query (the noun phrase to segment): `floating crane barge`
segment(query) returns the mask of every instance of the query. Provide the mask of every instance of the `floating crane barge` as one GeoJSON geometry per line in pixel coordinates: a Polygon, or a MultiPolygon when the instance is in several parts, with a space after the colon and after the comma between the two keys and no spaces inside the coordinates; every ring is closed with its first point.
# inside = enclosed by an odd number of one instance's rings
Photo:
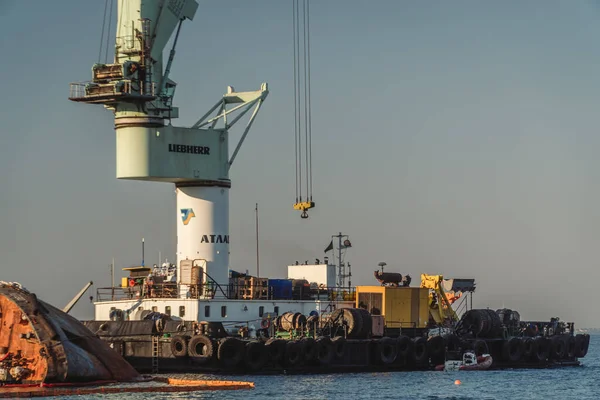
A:
{"type": "MultiPolygon", "coordinates": [[[[119,179],[162,182],[175,185],[177,209],[172,213],[177,226],[176,263],[150,268],[143,264],[129,269],[120,286],[99,290],[95,304],[95,319],[84,324],[139,371],[168,372],[212,371],[217,372],[295,372],[432,369],[454,354],[468,350],[493,356],[492,368],[575,366],[587,352],[589,335],[574,335],[574,325],[555,320],[547,322],[524,322],[511,310],[466,310],[460,318],[452,305],[461,292],[473,292],[475,282],[446,281],[440,276],[422,275],[420,287],[410,287],[411,280],[397,274],[375,273],[380,286],[351,286],[349,265],[322,263],[289,266],[287,279],[274,279],[229,272],[229,172],[259,110],[270,92],[265,82],[256,91],[238,92],[232,87],[191,127],[175,127],[171,122],[180,115],[173,103],[176,84],[169,76],[182,23],[193,19],[199,6],[195,0],[118,0],[114,59],[94,64],[91,81],[71,83],[70,101],[101,105],[114,113],[117,151],[116,174],[119,179]],[[229,153],[229,131],[250,109],[254,109],[233,152],[229,153]],[[176,30],[168,61],[163,65],[163,51],[176,30]]],[[[304,91],[304,118],[307,196],[302,195],[301,145],[300,126],[296,124],[296,208],[307,219],[307,210],[313,208],[310,142],[310,73],[306,61],[302,72],[294,71],[296,118],[300,102],[299,93],[304,91]],[[304,90],[299,90],[301,75],[304,90]]],[[[294,2],[295,55],[299,55],[299,6],[294,2]]],[[[338,252],[352,245],[341,232],[338,238],[338,252]]],[[[303,2],[303,30],[308,27],[308,4],[303,2]]],[[[309,49],[306,33],[303,44],[309,49]]]]}
{"type": "MultiPolygon", "coordinates": [[[[441,276],[421,275],[421,287],[409,287],[399,274],[380,275],[380,281],[386,276],[392,278],[391,285],[384,281],[381,286],[357,286],[352,293],[353,301],[330,302],[330,311],[304,313],[293,311],[318,304],[313,298],[321,290],[309,287],[291,303],[286,303],[289,311],[278,314],[274,308],[260,318],[248,321],[228,321],[222,317],[204,321],[190,320],[143,309],[144,305],[161,304],[162,299],[142,298],[136,302],[143,310],[130,315],[130,321],[122,313],[113,312],[111,320],[84,321],[85,325],[139,371],[237,373],[267,374],[402,370],[434,370],[449,359],[460,357],[469,350],[478,356],[491,355],[493,359],[490,369],[515,368],[547,368],[579,365],[589,347],[589,335],[575,334],[573,323],[565,323],[555,319],[548,321],[522,321],[518,312],[512,310],[466,309],[460,318],[451,306],[460,297],[468,304],[468,295],[475,289],[474,280],[446,280],[441,276]]],[[[266,302],[251,299],[230,301],[244,309],[253,304],[282,304],[273,299],[266,302]]],[[[211,301],[203,300],[201,304],[211,305],[211,301]]]]}

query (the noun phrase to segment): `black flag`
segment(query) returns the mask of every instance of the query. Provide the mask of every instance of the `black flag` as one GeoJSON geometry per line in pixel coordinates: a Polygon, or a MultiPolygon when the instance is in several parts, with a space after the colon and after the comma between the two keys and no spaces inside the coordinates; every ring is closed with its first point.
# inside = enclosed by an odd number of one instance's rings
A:
{"type": "Polygon", "coordinates": [[[333,250],[333,238],[331,242],[328,246],[327,246],[324,252],[327,253],[329,251],[333,250]]]}

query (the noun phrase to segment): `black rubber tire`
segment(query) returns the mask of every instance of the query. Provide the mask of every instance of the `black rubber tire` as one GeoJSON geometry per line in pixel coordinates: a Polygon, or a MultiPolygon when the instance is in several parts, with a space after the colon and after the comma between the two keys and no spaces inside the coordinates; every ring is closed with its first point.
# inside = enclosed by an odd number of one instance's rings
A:
{"type": "Polygon", "coordinates": [[[428,351],[427,340],[423,337],[418,337],[414,339],[414,361],[419,365],[424,365],[428,363],[429,357],[428,351]]]}
{"type": "Polygon", "coordinates": [[[532,359],[536,357],[535,355],[537,348],[537,342],[536,342],[531,338],[527,337],[523,339],[523,353],[524,359],[528,360],[532,359]]]}
{"type": "Polygon", "coordinates": [[[500,337],[502,330],[502,323],[498,315],[494,310],[486,309],[473,309],[466,312],[462,317],[458,325],[461,334],[468,333],[476,337],[489,338],[495,338],[500,337]]]}
{"type": "Polygon", "coordinates": [[[267,363],[269,354],[268,350],[263,342],[257,341],[252,341],[245,344],[244,364],[252,371],[257,371],[261,369],[267,363]]]}
{"type": "Polygon", "coordinates": [[[317,352],[317,358],[321,365],[329,365],[332,361],[335,356],[333,346],[331,339],[327,337],[321,337],[316,340],[317,352]]]}
{"type": "Polygon", "coordinates": [[[205,364],[211,361],[214,357],[214,345],[212,340],[208,337],[204,335],[198,335],[191,338],[188,344],[188,354],[192,359],[193,362],[197,364],[205,364]]]}
{"type": "Polygon", "coordinates": [[[569,335],[567,338],[567,357],[571,359],[575,357],[576,344],[576,340],[574,336],[569,335]]]}
{"type": "Polygon", "coordinates": [[[503,358],[505,361],[516,362],[522,358],[523,354],[523,343],[518,337],[514,337],[504,342],[503,347],[503,358]]]}
{"type": "Polygon", "coordinates": [[[234,368],[238,366],[244,357],[245,353],[245,349],[244,342],[232,337],[228,337],[221,340],[219,345],[217,354],[219,362],[226,368],[234,368]]]}
{"type": "Polygon", "coordinates": [[[288,366],[293,367],[301,365],[304,357],[302,350],[302,346],[300,342],[294,341],[290,341],[286,343],[285,360],[285,364],[288,366]]]}
{"type": "Polygon", "coordinates": [[[484,354],[489,354],[489,348],[486,341],[481,339],[477,339],[473,341],[472,347],[474,352],[475,352],[476,356],[480,356],[484,354]]]}
{"type": "Polygon", "coordinates": [[[171,347],[171,352],[174,357],[180,358],[188,356],[188,345],[187,338],[180,335],[172,336],[170,345],[171,347]]]}
{"type": "Polygon", "coordinates": [[[302,347],[304,355],[304,360],[307,362],[312,362],[316,360],[318,355],[318,350],[317,345],[314,339],[306,337],[300,340],[302,347]]]}
{"type": "Polygon", "coordinates": [[[503,324],[497,312],[488,308],[487,310],[489,317],[489,329],[486,337],[491,338],[497,338],[501,336],[503,328],[503,324]]]}
{"type": "MultiPolygon", "coordinates": [[[[462,327],[466,332],[470,333],[474,336],[484,336],[484,329],[487,325],[480,310],[474,309],[466,312],[462,317],[460,322],[462,327]]],[[[485,314],[487,319],[487,311],[485,314]]]]}
{"type": "Polygon", "coordinates": [[[402,335],[398,337],[396,347],[397,345],[397,361],[405,362],[412,359],[414,351],[414,343],[408,336],[402,335]]]}
{"type": "Polygon", "coordinates": [[[336,331],[337,335],[342,334],[343,330],[344,322],[347,328],[346,333],[348,338],[359,338],[362,332],[362,313],[356,309],[345,308],[341,308],[334,311],[331,315],[331,320],[334,325],[338,327],[336,331]]]}
{"type": "Polygon", "coordinates": [[[362,330],[359,335],[361,339],[365,339],[370,337],[372,333],[372,324],[373,326],[372,317],[371,315],[367,310],[359,308],[355,309],[361,314],[362,326],[362,330]]]}
{"type": "Polygon", "coordinates": [[[427,339],[427,348],[428,354],[432,357],[444,357],[445,345],[444,340],[442,336],[436,335],[437,336],[432,336],[427,339]]]}
{"type": "Polygon", "coordinates": [[[286,341],[282,339],[271,338],[265,343],[265,347],[267,351],[269,360],[275,363],[281,363],[284,359],[286,347],[286,341]]]}
{"type": "Polygon", "coordinates": [[[553,359],[559,360],[564,358],[567,352],[567,344],[563,336],[557,335],[551,338],[551,351],[550,353],[553,359]]]}
{"type": "Polygon", "coordinates": [[[577,334],[575,337],[575,357],[582,358],[580,357],[585,357],[587,353],[589,344],[589,335],[577,334]]]}
{"type": "Polygon", "coordinates": [[[391,338],[387,337],[382,337],[378,342],[379,360],[384,364],[392,364],[396,359],[398,352],[397,345],[397,341],[391,338]]]}
{"type": "Polygon", "coordinates": [[[443,336],[445,346],[448,351],[459,351],[459,350],[461,346],[461,342],[459,338],[454,334],[448,334],[443,336]]]}
{"type": "Polygon", "coordinates": [[[549,356],[550,350],[550,341],[546,338],[542,337],[538,337],[534,339],[535,345],[535,351],[533,355],[533,359],[539,362],[543,362],[547,360],[549,356]]]}
{"type": "Polygon", "coordinates": [[[346,339],[338,336],[332,339],[333,351],[335,358],[340,359],[341,359],[345,356],[346,348],[346,339]]]}

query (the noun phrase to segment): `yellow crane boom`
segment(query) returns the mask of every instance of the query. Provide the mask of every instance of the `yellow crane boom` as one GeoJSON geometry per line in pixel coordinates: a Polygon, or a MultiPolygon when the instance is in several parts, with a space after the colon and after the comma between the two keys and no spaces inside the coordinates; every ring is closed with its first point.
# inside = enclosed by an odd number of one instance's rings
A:
{"type": "Polygon", "coordinates": [[[421,274],[421,288],[426,288],[430,290],[430,300],[429,305],[430,309],[430,313],[434,320],[439,324],[444,324],[444,322],[457,322],[459,318],[451,305],[460,296],[450,295],[445,291],[442,284],[444,280],[443,275],[435,275],[421,274]]]}

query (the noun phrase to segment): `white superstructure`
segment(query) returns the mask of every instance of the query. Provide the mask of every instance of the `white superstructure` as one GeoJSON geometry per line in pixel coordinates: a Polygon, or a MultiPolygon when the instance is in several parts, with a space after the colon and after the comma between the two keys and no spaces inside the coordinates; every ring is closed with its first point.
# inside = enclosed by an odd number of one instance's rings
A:
{"type": "Polygon", "coordinates": [[[327,264],[297,264],[288,266],[288,279],[302,279],[307,280],[309,284],[316,284],[317,286],[328,287],[336,287],[336,266],[327,264]]]}

